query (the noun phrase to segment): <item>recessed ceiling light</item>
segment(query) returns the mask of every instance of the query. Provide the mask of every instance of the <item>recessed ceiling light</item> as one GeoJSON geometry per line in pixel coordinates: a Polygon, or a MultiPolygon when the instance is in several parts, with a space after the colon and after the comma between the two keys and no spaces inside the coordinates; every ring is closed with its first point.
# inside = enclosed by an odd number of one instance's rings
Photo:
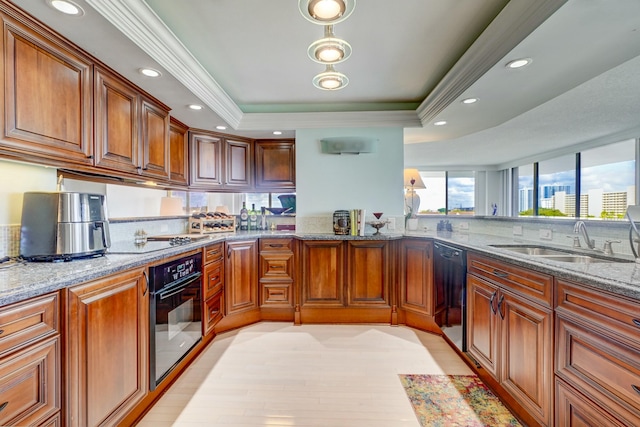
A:
{"type": "Polygon", "coordinates": [[[283,133],[280,131],[273,131],[273,135],[280,135],[283,133]]]}
{"type": "Polygon", "coordinates": [[[436,126],[442,126],[447,124],[447,121],[441,120],[443,121],[439,121],[432,123],[436,126]]]}
{"type": "Polygon", "coordinates": [[[514,60],[513,60],[509,62],[505,65],[507,68],[514,69],[520,68],[528,65],[532,62],[532,58],[522,58],[514,60]]]}
{"type": "Polygon", "coordinates": [[[221,130],[226,130],[227,128],[227,127],[222,125],[218,125],[217,127],[216,125],[216,129],[221,130]]]}
{"type": "Polygon", "coordinates": [[[75,16],[80,16],[84,15],[84,10],[79,6],[73,2],[68,0],[47,0],[47,3],[52,7],[58,11],[68,15],[75,16]]]}
{"type": "Polygon", "coordinates": [[[161,73],[158,71],[154,69],[148,68],[142,68],[138,71],[140,71],[140,73],[148,77],[157,77],[161,76],[161,73]]]}
{"type": "Polygon", "coordinates": [[[188,107],[193,110],[202,110],[203,108],[203,106],[196,104],[192,104],[188,105],[188,107]]]}
{"type": "Polygon", "coordinates": [[[460,101],[464,104],[472,104],[477,102],[478,100],[478,98],[467,98],[460,101]]]}

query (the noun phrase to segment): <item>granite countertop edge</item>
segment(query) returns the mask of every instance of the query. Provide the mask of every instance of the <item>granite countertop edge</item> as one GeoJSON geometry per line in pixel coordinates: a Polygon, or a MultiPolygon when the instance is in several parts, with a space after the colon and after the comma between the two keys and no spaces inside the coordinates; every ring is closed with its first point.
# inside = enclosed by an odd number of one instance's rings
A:
{"type": "Polygon", "coordinates": [[[144,254],[108,254],[100,257],[56,263],[23,263],[0,269],[0,306],[6,305],[138,267],[161,263],[165,259],[196,250],[218,242],[233,241],[261,238],[294,238],[302,240],[384,240],[391,241],[409,237],[412,238],[431,239],[485,255],[537,271],[553,275],[558,278],[575,281],[640,301],[640,265],[636,263],[598,263],[582,265],[567,264],[545,260],[508,251],[490,246],[496,244],[528,243],[549,245],[539,242],[516,242],[511,238],[489,235],[456,232],[448,233],[424,232],[352,236],[329,234],[298,233],[294,231],[258,231],[214,234],[207,238],[188,244],[144,254]]]}

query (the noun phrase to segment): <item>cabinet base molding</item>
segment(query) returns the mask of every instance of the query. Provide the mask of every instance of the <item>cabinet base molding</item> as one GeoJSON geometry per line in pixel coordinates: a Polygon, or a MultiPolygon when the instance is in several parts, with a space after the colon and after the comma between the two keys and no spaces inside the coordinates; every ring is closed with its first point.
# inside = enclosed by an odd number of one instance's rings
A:
{"type": "Polygon", "coordinates": [[[258,322],[262,320],[261,309],[253,309],[237,313],[226,315],[215,327],[215,332],[216,334],[240,328],[258,322]]]}
{"type": "Polygon", "coordinates": [[[390,307],[384,308],[329,308],[330,307],[322,308],[310,307],[306,308],[303,306],[300,312],[300,323],[331,324],[341,323],[345,324],[362,323],[374,323],[391,324],[392,312],[390,307]]]}

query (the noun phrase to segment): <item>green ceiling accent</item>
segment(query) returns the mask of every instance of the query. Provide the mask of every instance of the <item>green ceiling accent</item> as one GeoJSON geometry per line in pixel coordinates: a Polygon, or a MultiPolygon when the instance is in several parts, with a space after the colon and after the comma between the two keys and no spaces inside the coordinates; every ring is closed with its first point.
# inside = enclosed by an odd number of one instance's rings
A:
{"type": "Polygon", "coordinates": [[[334,112],[357,111],[403,111],[408,110],[412,111],[417,109],[420,103],[416,102],[401,102],[391,103],[350,103],[320,104],[238,104],[239,108],[245,113],[287,113],[310,112],[334,112]]]}

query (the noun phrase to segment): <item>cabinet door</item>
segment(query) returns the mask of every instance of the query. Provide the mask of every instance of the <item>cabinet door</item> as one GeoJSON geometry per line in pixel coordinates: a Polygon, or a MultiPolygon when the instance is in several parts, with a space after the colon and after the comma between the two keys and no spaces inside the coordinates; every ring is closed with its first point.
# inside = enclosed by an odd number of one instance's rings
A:
{"type": "Polygon", "coordinates": [[[225,278],[226,282],[225,289],[226,314],[229,315],[248,310],[258,308],[257,275],[258,266],[257,249],[257,240],[251,240],[249,241],[235,241],[226,243],[227,256],[225,267],[225,278]]]}
{"type": "Polygon", "coordinates": [[[96,166],[133,174],[138,173],[139,159],[140,155],[138,141],[138,93],[136,89],[120,78],[107,71],[96,67],[95,74],[95,95],[96,157],[95,162],[96,166]]]}
{"type": "Polygon", "coordinates": [[[253,184],[253,147],[251,141],[246,141],[226,139],[225,144],[226,162],[225,167],[226,173],[224,187],[231,189],[250,189],[253,184]]]}
{"type": "Polygon", "coordinates": [[[170,181],[175,184],[188,186],[188,181],[189,175],[188,170],[188,147],[187,134],[188,128],[183,124],[172,117],[170,119],[169,135],[170,143],[170,181]]]}
{"type": "Polygon", "coordinates": [[[194,133],[190,133],[189,151],[190,161],[190,172],[191,178],[190,183],[192,187],[203,188],[221,188],[223,183],[222,176],[222,139],[209,135],[194,133]]]}
{"type": "Polygon", "coordinates": [[[143,271],[136,269],[68,289],[67,371],[68,401],[69,415],[67,421],[70,426],[114,425],[146,395],[148,388],[148,343],[149,319],[148,286],[142,275],[143,271]]]}
{"type": "Polygon", "coordinates": [[[259,140],[255,142],[255,171],[256,177],[255,188],[261,190],[295,189],[295,140],[281,140],[277,141],[267,140],[259,140]]]}
{"type": "Polygon", "coordinates": [[[348,241],[347,246],[347,300],[349,306],[377,306],[390,307],[390,249],[388,241],[348,241]]]}
{"type": "Polygon", "coordinates": [[[20,157],[28,159],[33,156],[47,163],[53,163],[59,166],[60,162],[88,165],[93,164],[92,91],[92,66],[88,59],[80,56],[71,48],[65,48],[63,41],[49,40],[4,16],[4,91],[4,138],[0,138],[0,148],[20,157]]]}
{"type": "Polygon", "coordinates": [[[500,344],[502,351],[500,381],[502,386],[532,415],[544,425],[551,425],[553,402],[553,332],[552,311],[531,303],[524,299],[513,295],[505,291],[501,291],[498,298],[496,318],[500,317],[500,344]]]}
{"type": "Polygon", "coordinates": [[[142,174],[155,179],[168,180],[169,176],[169,115],[168,110],[148,99],[143,99],[141,105],[141,121],[142,125],[141,134],[142,162],[142,174]]]}
{"type": "Polygon", "coordinates": [[[0,413],[0,425],[6,426],[13,425],[39,425],[50,417],[58,414],[61,408],[60,342],[59,337],[55,337],[39,344],[30,346],[23,350],[8,357],[0,358],[0,413]]]}
{"type": "Polygon", "coordinates": [[[570,386],[556,378],[556,396],[555,425],[559,427],[565,426],[580,427],[624,427],[630,425],[616,419],[570,386]]]}
{"type": "Polygon", "coordinates": [[[433,315],[433,245],[432,241],[414,239],[403,239],[400,245],[400,308],[419,313],[429,315],[433,315]]]}
{"type": "Polygon", "coordinates": [[[344,246],[342,241],[317,241],[310,240],[301,242],[301,288],[302,306],[335,307],[342,307],[346,305],[344,285],[344,246]]]}
{"type": "Polygon", "coordinates": [[[499,317],[495,314],[497,305],[498,287],[470,273],[467,278],[467,317],[468,327],[467,331],[468,347],[468,352],[490,373],[497,379],[498,375],[499,349],[498,321],[499,317]]]}

